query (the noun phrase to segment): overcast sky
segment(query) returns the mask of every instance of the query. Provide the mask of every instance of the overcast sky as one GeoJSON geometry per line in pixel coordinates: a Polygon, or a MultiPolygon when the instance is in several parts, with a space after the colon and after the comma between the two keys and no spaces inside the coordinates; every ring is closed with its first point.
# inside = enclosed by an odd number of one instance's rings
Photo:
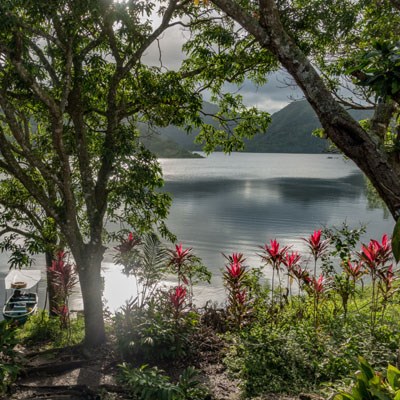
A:
{"type": "MultiPolygon", "coordinates": [[[[281,109],[294,100],[303,99],[303,95],[299,89],[295,87],[287,74],[283,72],[272,73],[268,78],[269,80],[267,84],[261,87],[257,87],[247,80],[239,89],[246,105],[251,106],[257,106],[258,108],[271,114],[281,109]]],[[[187,38],[188,34],[184,32],[178,27],[172,27],[160,38],[160,45],[162,52],[162,62],[164,66],[170,69],[178,69],[184,55],[181,50],[182,45],[187,38]]],[[[151,65],[160,65],[158,45],[154,45],[145,55],[145,62],[151,65]]],[[[235,92],[238,90],[237,86],[231,85],[226,85],[227,91],[235,92]]],[[[209,100],[206,94],[204,100],[209,100]]]]}

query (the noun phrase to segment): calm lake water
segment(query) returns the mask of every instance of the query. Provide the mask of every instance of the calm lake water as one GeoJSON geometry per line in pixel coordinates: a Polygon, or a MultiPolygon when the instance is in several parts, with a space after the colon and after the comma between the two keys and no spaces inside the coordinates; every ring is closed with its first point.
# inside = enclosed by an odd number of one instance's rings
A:
{"type": "MultiPolygon", "coordinates": [[[[195,254],[199,256],[214,275],[211,286],[205,285],[199,287],[196,293],[199,303],[208,299],[222,301],[224,294],[220,279],[224,261],[222,253],[243,252],[249,265],[259,265],[258,246],[275,238],[284,245],[292,244],[294,249],[301,251],[305,249],[301,238],[324,226],[340,225],[345,221],[354,228],[363,223],[367,224],[367,232],[363,239],[380,238],[384,232],[391,233],[394,223],[391,217],[384,218],[383,209],[371,209],[368,203],[363,175],[352,162],[337,155],[272,154],[236,153],[228,156],[217,152],[204,159],[161,159],[166,183],[166,190],[172,194],[174,199],[168,222],[169,228],[186,247],[192,247],[195,254]]],[[[118,268],[112,264],[112,259],[109,255],[104,262],[105,290],[104,294],[110,309],[114,310],[133,294],[134,286],[132,280],[122,276],[118,268]]],[[[7,268],[6,261],[3,256],[0,260],[1,279],[7,268]]]]}

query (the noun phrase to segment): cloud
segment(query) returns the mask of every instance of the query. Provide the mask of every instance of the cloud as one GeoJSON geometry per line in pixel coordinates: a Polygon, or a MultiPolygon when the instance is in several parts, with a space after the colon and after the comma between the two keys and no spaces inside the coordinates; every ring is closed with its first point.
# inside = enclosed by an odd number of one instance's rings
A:
{"type": "Polygon", "coordinates": [[[148,49],[143,58],[143,61],[147,64],[152,66],[163,67],[173,70],[178,70],[185,57],[185,55],[182,50],[182,46],[188,38],[188,33],[178,27],[173,27],[164,32],[163,35],[158,38],[158,42],[156,42],[148,49]]]}
{"type": "MultiPolygon", "coordinates": [[[[282,70],[269,74],[267,83],[262,86],[257,86],[247,79],[241,86],[230,84],[226,84],[223,90],[236,93],[241,93],[245,106],[254,106],[264,111],[271,113],[278,111],[294,100],[298,100],[303,98],[302,92],[293,81],[286,71],[282,70]]],[[[143,60],[146,64],[174,70],[178,69],[185,57],[185,53],[181,50],[183,45],[189,37],[189,32],[181,26],[177,25],[166,30],[160,38],[148,50],[144,55],[143,60]]],[[[153,21],[154,28],[160,21],[159,17],[155,17],[153,21]]],[[[205,93],[205,100],[210,101],[210,96],[205,93]]]]}
{"type": "Polygon", "coordinates": [[[301,91],[285,71],[278,71],[269,74],[267,83],[262,86],[258,86],[248,80],[247,80],[239,87],[235,85],[225,85],[226,91],[236,92],[242,95],[244,103],[248,106],[254,106],[271,114],[281,109],[291,102],[297,100],[303,99],[303,95],[301,91]]]}

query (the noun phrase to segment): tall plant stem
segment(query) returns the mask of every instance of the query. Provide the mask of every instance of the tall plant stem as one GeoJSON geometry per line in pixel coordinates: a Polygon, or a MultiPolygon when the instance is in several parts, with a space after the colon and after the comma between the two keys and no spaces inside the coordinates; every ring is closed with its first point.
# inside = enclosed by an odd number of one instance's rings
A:
{"type": "Polygon", "coordinates": [[[371,325],[372,331],[373,333],[375,329],[376,315],[377,310],[376,309],[377,304],[376,299],[376,279],[374,275],[372,277],[372,291],[371,318],[371,325]]]}
{"type": "Polygon", "coordinates": [[[277,265],[277,269],[278,283],[278,287],[279,303],[280,307],[282,307],[282,292],[281,287],[282,287],[280,275],[280,270],[279,265],[277,265]]]}
{"type": "Polygon", "coordinates": [[[275,266],[274,264],[272,265],[273,271],[272,277],[271,290],[271,304],[274,305],[274,286],[275,270],[275,266]]]}
{"type": "MultiPolygon", "coordinates": [[[[317,294],[314,287],[314,325],[316,329],[317,327],[317,294]]],[[[317,259],[318,258],[314,257],[314,281],[316,281],[317,275],[316,276],[317,264],[317,259]]]]}

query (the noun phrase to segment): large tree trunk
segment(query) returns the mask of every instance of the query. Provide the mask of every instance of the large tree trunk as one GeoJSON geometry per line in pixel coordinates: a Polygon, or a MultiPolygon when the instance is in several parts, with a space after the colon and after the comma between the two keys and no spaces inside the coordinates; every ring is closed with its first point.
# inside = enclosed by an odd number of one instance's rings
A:
{"type": "Polygon", "coordinates": [[[365,131],[361,127],[336,101],[311,63],[287,33],[280,20],[279,12],[273,0],[260,0],[260,19],[258,20],[243,10],[237,3],[230,0],[212,0],[217,6],[240,24],[250,33],[254,36],[261,46],[272,52],[292,76],[303,92],[318,116],[327,135],[342,152],[356,163],[369,179],[387,205],[393,217],[397,219],[400,214],[400,165],[397,155],[388,155],[381,146],[379,137],[365,131]]]}
{"type": "Polygon", "coordinates": [[[84,308],[85,328],[85,336],[84,345],[87,347],[96,347],[104,343],[106,339],[103,312],[102,294],[103,292],[103,284],[101,276],[101,263],[103,256],[104,250],[100,250],[92,247],[86,244],[85,249],[82,253],[84,257],[74,257],[77,264],[84,308]]]}

